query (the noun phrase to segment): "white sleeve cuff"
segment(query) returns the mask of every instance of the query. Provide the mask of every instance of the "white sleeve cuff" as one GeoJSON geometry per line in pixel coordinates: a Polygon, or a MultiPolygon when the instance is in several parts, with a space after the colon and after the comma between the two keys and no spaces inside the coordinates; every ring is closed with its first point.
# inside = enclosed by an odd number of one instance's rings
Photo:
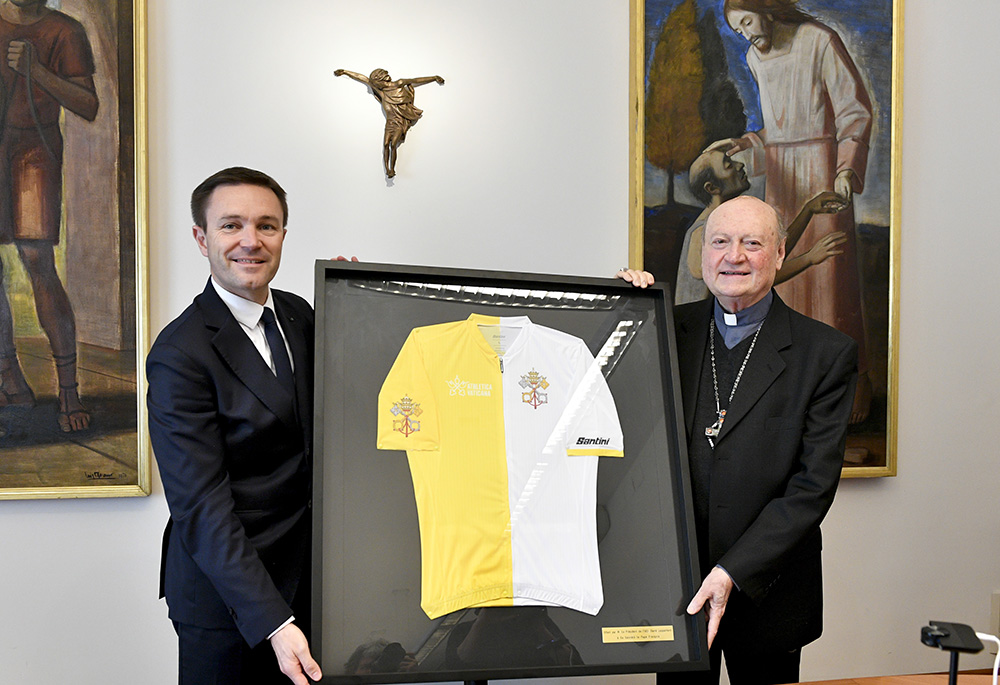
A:
{"type": "Polygon", "coordinates": [[[294,616],[291,616],[274,630],[271,634],[268,635],[267,639],[270,640],[273,638],[275,634],[288,625],[294,621],[294,616]]]}

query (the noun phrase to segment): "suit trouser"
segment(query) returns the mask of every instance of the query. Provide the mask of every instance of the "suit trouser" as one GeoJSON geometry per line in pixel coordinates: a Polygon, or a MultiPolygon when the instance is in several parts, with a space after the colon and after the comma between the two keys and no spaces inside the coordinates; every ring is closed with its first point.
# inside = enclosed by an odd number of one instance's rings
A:
{"type": "MultiPolygon", "coordinates": [[[[774,685],[799,682],[799,670],[801,650],[753,651],[732,648],[725,650],[727,672],[731,685],[774,685]]],[[[657,673],[657,685],[718,685],[720,680],[723,649],[716,643],[709,652],[710,660],[710,670],[692,673],[657,673]]]]}
{"type": "MultiPolygon", "coordinates": [[[[276,656],[269,641],[265,640],[251,649],[237,628],[214,629],[204,628],[174,621],[174,626],[178,636],[179,672],[178,685],[288,685],[291,681],[279,669],[276,656]]],[[[307,565],[292,605],[296,626],[300,628],[309,640],[310,633],[310,570],[307,565]]]]}
{"type": "Polygon", "coordinates": [[[237,629],[211,629],[174,622],[178,637],[179,667],[178,685],[282,685],[291,681],[280,671],[271,643],[265,640],[252,650],[237,629]]]}

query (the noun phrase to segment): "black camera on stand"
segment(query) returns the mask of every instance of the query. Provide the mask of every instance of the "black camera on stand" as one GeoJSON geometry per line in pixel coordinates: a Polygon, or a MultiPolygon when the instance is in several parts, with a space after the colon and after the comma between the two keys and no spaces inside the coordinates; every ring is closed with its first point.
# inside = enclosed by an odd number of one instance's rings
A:
{"type": "Polygon", "coordinates": [[[956,685],[957,681],[959,654],[963,652],[968,653],[977,653],[982,650],[984,646],[972,628],[966,624],[949,623],[937,621],[931,621],[929,626],[921,628],[921,642],[928,646],[935,647],[951,652],[949,675],[949,685],[956,685]]]}

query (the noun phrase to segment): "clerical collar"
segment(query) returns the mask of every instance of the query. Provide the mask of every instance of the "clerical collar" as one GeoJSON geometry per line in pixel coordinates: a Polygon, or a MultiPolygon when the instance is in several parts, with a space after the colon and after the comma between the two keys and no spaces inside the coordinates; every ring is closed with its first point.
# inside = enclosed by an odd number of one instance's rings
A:
{"type": "Polygon", "coordinates": [[[714,305],[714,316],[716,325],[722,336],[727,348],[731,349],[748,337],[756,332],[766,317],[773,301],[773,291],[770,291],[758,302],[734,314],[726,312],[716,298],[714,305]]]}

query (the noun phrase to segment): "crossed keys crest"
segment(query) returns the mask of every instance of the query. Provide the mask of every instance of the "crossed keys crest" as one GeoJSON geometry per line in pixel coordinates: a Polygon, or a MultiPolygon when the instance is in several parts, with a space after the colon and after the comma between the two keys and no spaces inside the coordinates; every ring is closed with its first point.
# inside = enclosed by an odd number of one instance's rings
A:
{"type": "Polygon", "coordinates": [[[420,416],[423,412],[419,404],[414,402],[409,396],[405,396],[397,402],[394,402],[390,410],[391,413],[398,418],[393,421],[393,430],[401,433],[406,437],[420,430],[420,422],[415,418],[420,416]]]}
{"type": "Polygon", "coordinates": [[[536,409],[543,404],[547,404],[547,393],[539,391],[547,389],[550,385],[544,376],[540,375],[536,370],[532,369],[528,374],[522,375],[519,384],[524,390],[522,393],[522,402],[528,404],[536,409]]]}

